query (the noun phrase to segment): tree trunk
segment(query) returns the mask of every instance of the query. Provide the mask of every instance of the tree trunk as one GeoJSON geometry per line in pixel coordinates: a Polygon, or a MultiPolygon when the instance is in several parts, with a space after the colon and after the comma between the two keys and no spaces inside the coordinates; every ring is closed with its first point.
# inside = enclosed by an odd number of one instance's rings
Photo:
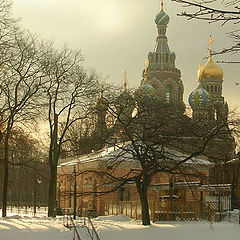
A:
{"type": "Polygon", "coordinates": [[[7,132],[5,137],[4,148],[4,160],[3,177],[4,175],[3,182],[2,200],[3,207],[2,205],[2,217],[6,217],[7,213],[7,203],[8,185],[9,172],[8,159],[8,144],[9,132],[7,132]]]}
{"type": "Polygon", "coordinates": [[[52,144],[50,144],[49,154],[50,172],[50,181],[49,190],[48,209],[48,216],[51,217],[56,217],[56,199],[57,171],[57,167],[58,163],[59,155],[60,148],[57,143],[58,129],[58,117],[55,113],[54,118],[54,126],[52,140],[52,144]]]}
{"type": "Polygon", "coordinates": [[[50,174],[50,180],[49,191],[48,208],[48,217],[56,217],[56,193],[57,175],[57,165],[52,164],[52,165],[50,169],[51,173],[50,174]]]}
{"type": "Polygon", "coordinates": [[[150,220],[149,212],[149,208],[147,196],[148,183],[141,183],[140,181],[136,181],[136,184],[140,199],[141,203],[142,213],[142,224],[145,225],[151,225],[150,220]]]}

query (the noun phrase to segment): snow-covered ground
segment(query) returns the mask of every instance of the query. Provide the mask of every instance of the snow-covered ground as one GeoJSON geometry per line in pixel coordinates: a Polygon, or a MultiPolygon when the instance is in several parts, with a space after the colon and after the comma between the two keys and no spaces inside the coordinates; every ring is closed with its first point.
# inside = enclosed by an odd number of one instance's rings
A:
{"type": "Polygon", "coordinates": [[[97,230],[99,234],[101,240],[136,240],[150,240],[165,239],[170,240],[174,239],[181,240],[224,240],[228,239],[235,240],[240,240],[240,225],[235,223],[228,222],[224,222],[216,223],[211,224],[207,222],[160,222],[154,223],[150,226],[142,226],[140,221],[136,221],[129,219],[124,216],[108,216],[104,217],[98,217],[94,222],[97,230]]]}
{"type": "MultiPolygon", "coordinates": [[[[140,221],[136,221],[124,216],[106,216],[96,218],[93,222],[99,235],[101,240],[155,240],[160,239],[195,240],[201,240],[205,239],[210,240],[224,240],[228,239],[235,240],[240,240],[240,225],[236,223],[226,222],[215,223],[211,224],[207,222],[160,222],[154,223],[150,226],[142,226],[140,221]]],[[[73,232],[63,226],[63,221],[61,218],[53,219],[42,216],[40,217],[11,215],[13,216],[5,218],[0,218],[0,240],[73,240],[73,232]]],[[[86,229],[82,227],[78,227],[80,235],[82,240],[89,240],[86,229]]]]}
{"type": "Polygon", "coordinates": [[[0,239],[3,240],[60,240],[68,240],[72,239],[72,233],[68,229],[63,226],[61,219],[52,219],[45,217],[38,217],[20,216],[12,216],[5,218],[0,218],[0,239]]]}

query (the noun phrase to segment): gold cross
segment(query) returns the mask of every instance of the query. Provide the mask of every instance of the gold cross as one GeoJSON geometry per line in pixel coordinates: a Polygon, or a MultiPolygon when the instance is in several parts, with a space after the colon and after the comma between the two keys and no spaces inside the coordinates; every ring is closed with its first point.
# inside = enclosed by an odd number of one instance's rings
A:
{"type": "Polygon", "coordinates": [[[103,97],[104,87],[104,81],[102,77],[101,79],[101,97],[103,97]]]}
{"type": "Polygon", "coordinates": [[[164,2],[165,1],[161,0],[161,12],[163,10],[164,2]]]}
{"type": "Polygon", "coordinates": [[[124,76],[124,83],[123,90],[126,91],[127,89],[127,72],[125,69],[124,76]]]}
{"type": "Polygon", "coordinates": [[[148,59],[146,57],[145,62],[145,73],[144,71],[145,75],[145,80],[147,80],[147,71],[148,63],[148,59]]]}
{"type": "Polygon", "coordinates": [[[209,45],[209,54],[210,58],[212,55],[212,48],[213,40],[211,35],[210,34],[209,45]]]}

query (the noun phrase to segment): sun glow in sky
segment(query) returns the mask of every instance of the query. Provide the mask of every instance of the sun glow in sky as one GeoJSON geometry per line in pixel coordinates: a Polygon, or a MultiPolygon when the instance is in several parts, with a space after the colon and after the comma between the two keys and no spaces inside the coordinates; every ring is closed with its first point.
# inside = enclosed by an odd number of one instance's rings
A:
{"type": "MultiPolygon", "coordinates": [[[[157,33],[154,17],[158,13],[160,6],[160,0],[44,0],[13,0],[14,15],[21,18],[22,26],[48,40],[53,40],[58,47],[66,43],[71,47],[75,49],[81,49],[84,56],[86,65],[94,68],[105,76],[110,76],[107,80],[121,85],[123,81],[123,74],[126,68],[128,75],[128,80],[130,87],[135,87],[139,86],[142,76],[141,75],[144,68],[144,61],[149,51],[153,50],[157,33]]],[[[231,41],[226,37],[226,33],[237,27],[230,24],[222,27],[218,24],[211,24],[194,20],[190,21],[184,18],[178,17],[176,14],[187,10],[179,5],[169,0],[165,0],[164,10],[170,17],[170,22],[168,26],[167,33],[170,49],[176,53],[176,67],[181,70],[184,87],[184,98],[186,104],[188,96],[197,86],[197,70],[199,63],[205,64],[208,51],[208,45],[209,35],[213,35],[213,50],[217,50],[231,46],[231,41]]],[[[235,86],[235,81],[240,81],[239,66],[226,64],[221,66],[224,71],[224,96],[230,105],[239,105],[240,99],[240,88],[235,86]]],[[[227,58],[217,56],[214,61],[228,60],[227,58]]],[[[230,56],[230,59],[234,58],[238,58],[238,56],[230,56]]]]}
{"type": "Polygon", "coordinates": [[[101,27],[106,30],[113,30],[118,28],[121,23],[121,12],[119,8],[116,3],[113,2],[109,4],[104,4],[100,9],[100,13],[97,17],[98,22],[100,26],[101,27]]]}

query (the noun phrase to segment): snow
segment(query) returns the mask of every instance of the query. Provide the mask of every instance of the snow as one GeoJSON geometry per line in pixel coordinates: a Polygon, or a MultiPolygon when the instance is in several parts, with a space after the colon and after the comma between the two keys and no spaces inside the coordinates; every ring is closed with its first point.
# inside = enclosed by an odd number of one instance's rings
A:
{"type": "Polygon", "coordinates": [[[207,222],[160,222],[154,223],[150,226],[142,226],[140,221],[136,221],[120,215],[121,216],[112,216],[100,217],[93,221],[98,233],[101,240],[136,240],[134,239],[141,240],[172,239],[185,240],[200,240],[204,239],[215,240],[223,240],[228,239],[235,240],[239,240],[240,232],[240,225],[235,223],[228,222],[224,222],[216,223],[211,224],[207,222]]]}
{"type": "MultiPolygon", "coordinates": [[[[134,220],[122,215],[115,216],[114,214],[109,216],[103,216],[93,219],[93,223],[98,233],[101,240],[147,240],[166,239],[189,240],[200,240],[204,239],[215,240],[223,240],[228,239],[235,240],[239,240],[240,232],[240,225],[237,223],[224,221],[219,223],[199,222],[158,222],[154,223],[150,226],[145,226],[141,225],[141,221],[134,220]]],[[[73,232],[63,226],[63,218],[58,218],[54,219],[42,216],[38,217],[13,215],[5,218],[0,218],[0,239],[17,240],[73,240],[73,232]]],[[[86,228],[78,226],[78,229],[82,240],[89,240],[88,234],[86,228]]]]}
{"type": "Polygon", "coordinates": [[[62,219],[53,219],[45,217],[37,217],[21,216],[23,217],[17,216],[10,216],[12,217],[0,218],[0,239],[17,240],[43,240],[41,239],[48,240],[68,240],[72,239],[72,233],[68,229],[64,227],[62,223],[62,219]]]}

